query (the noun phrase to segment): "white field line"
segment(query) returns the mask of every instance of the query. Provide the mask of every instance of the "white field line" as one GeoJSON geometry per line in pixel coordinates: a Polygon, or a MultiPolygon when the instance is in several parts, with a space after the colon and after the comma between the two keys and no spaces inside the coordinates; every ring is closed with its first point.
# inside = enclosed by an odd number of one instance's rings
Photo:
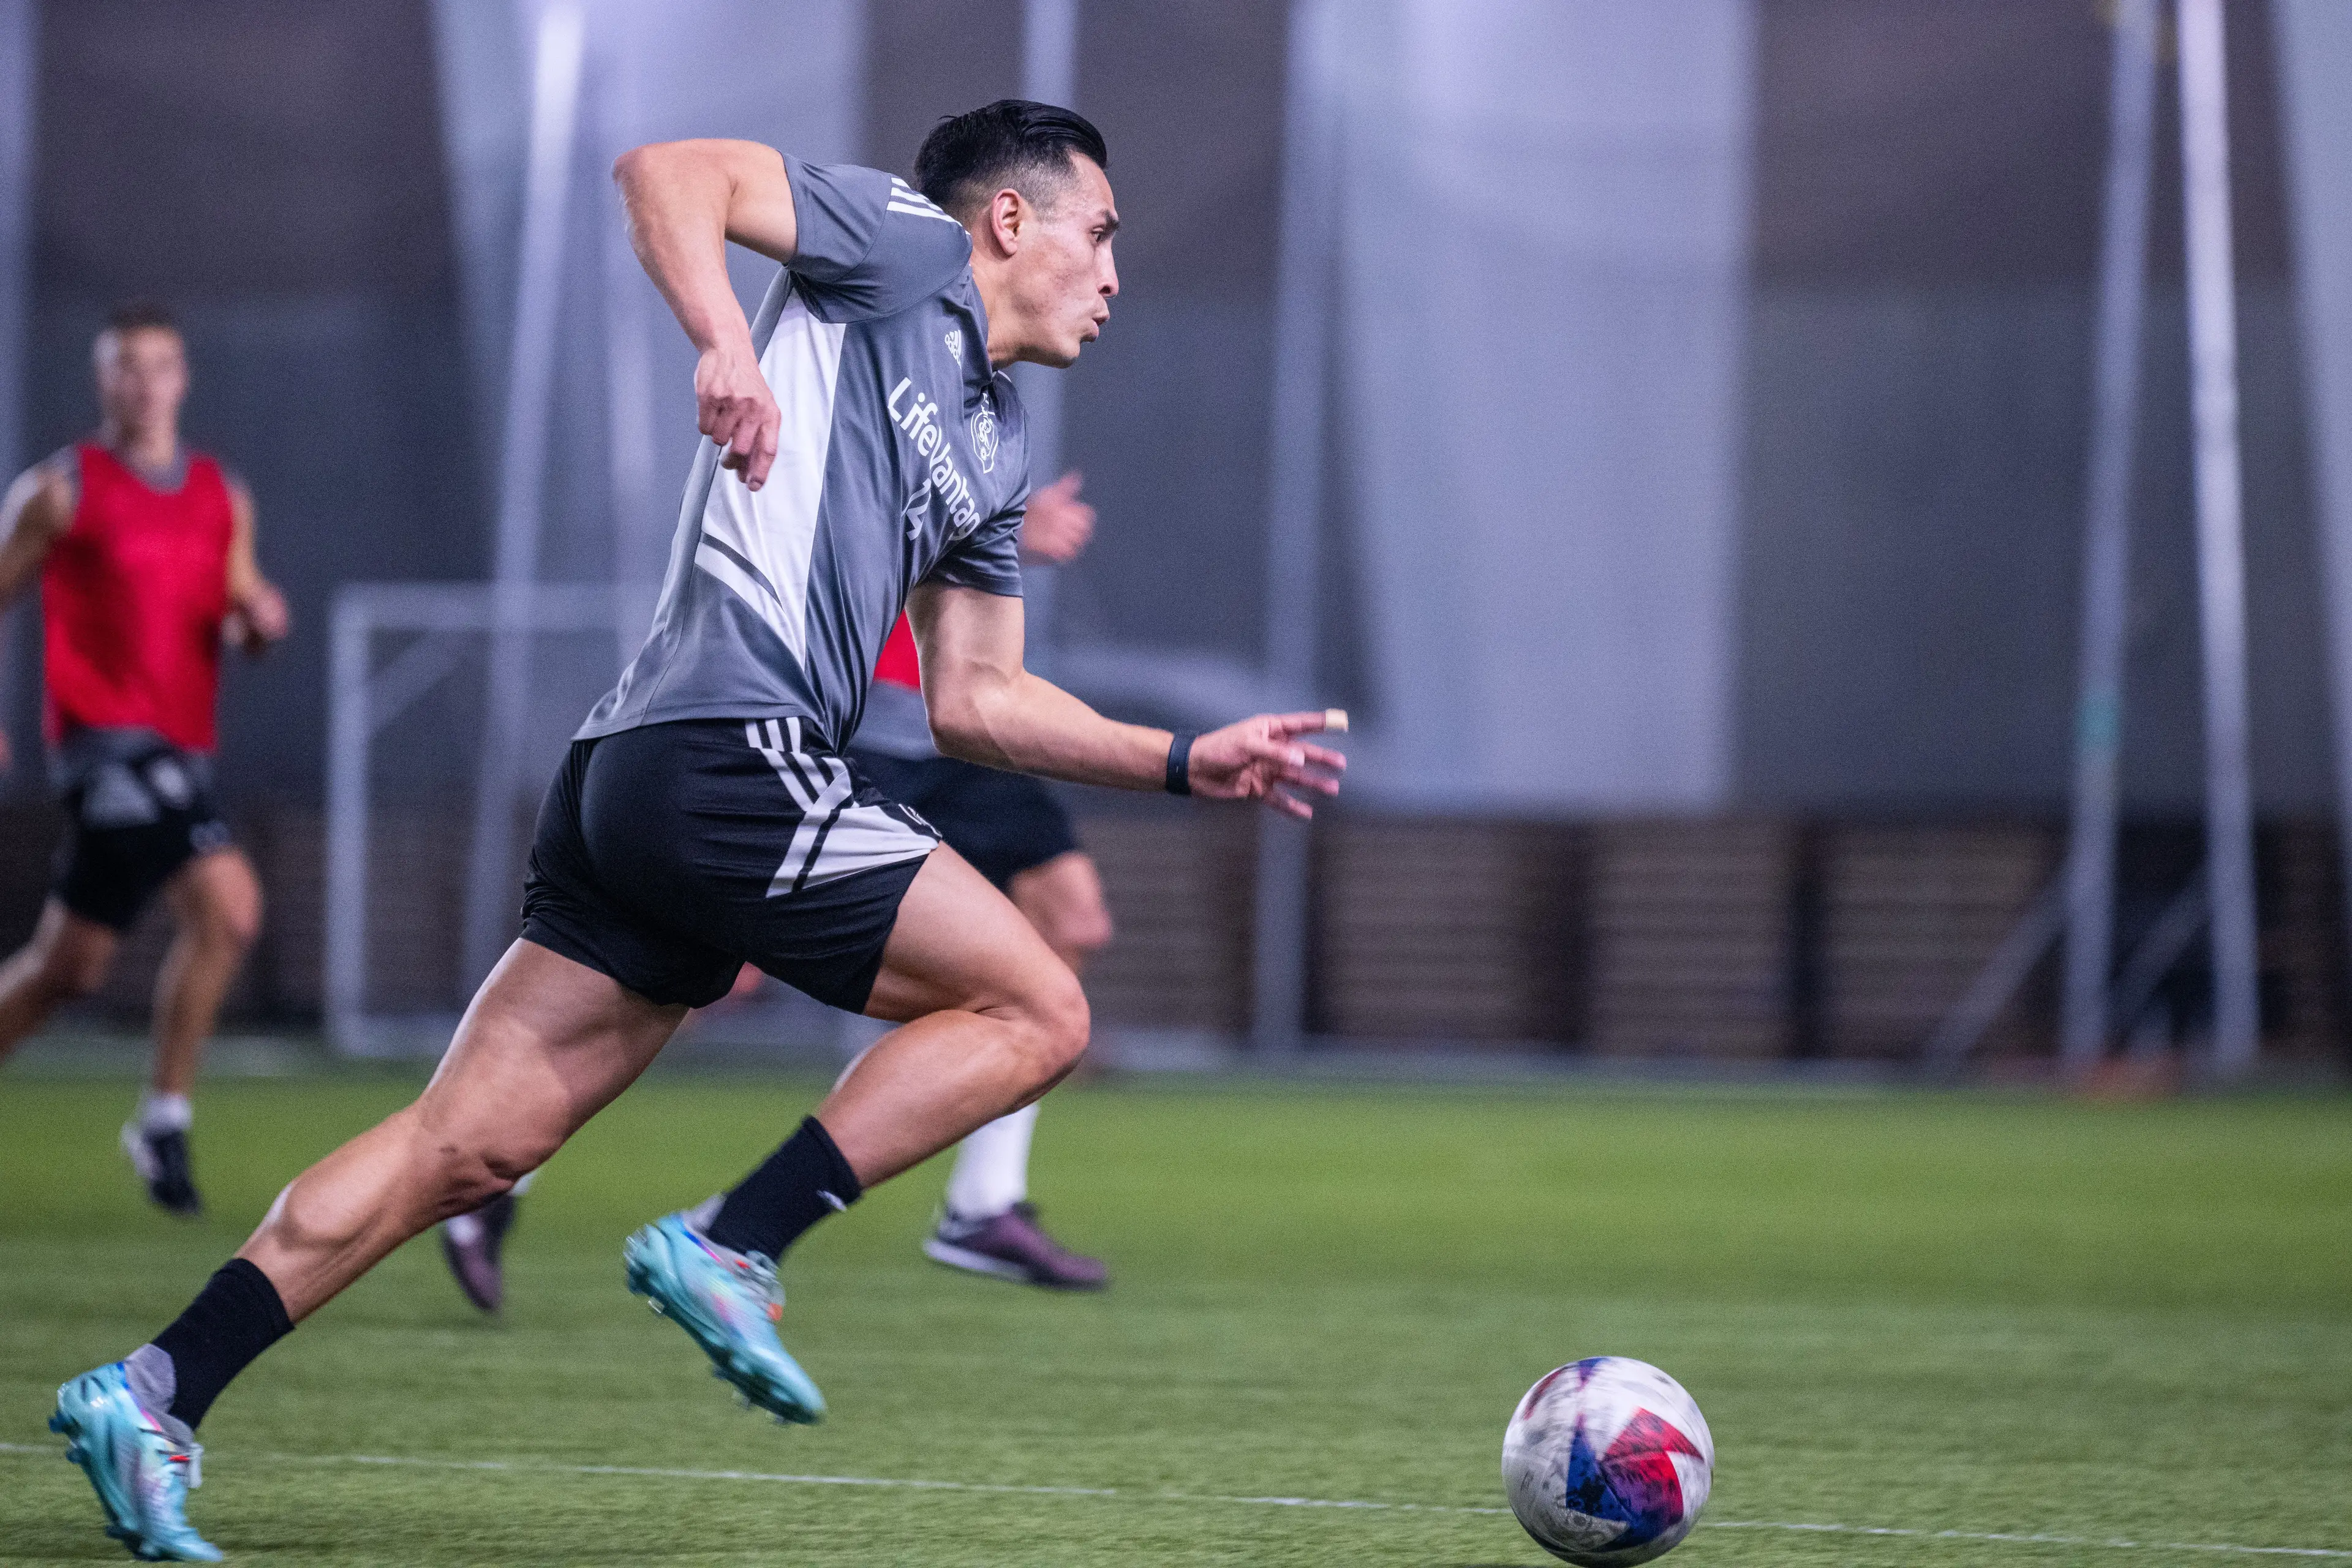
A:
{"type": "MultiPolygon", "coordinates": [[[[1139,1501],[1508,1517],[1507,1508],[1357,1500],[1150,1491],[1107,1488],[968,1482],[947,1480],[598,1465],[565,1465],[530,1460],[466,1460],[415,1457],[260,1453],[243,1457],[270,1464],[394,1467],[436,1470],[735,1482],[1139,1501]]],[[[2042,1533],[1975,1531],[1770,1521],[1702,1521],[1699,1528],[2149,1551],[2352,1560],[2352,1549],[2168,1542],[2042,1533]]],[[[58,1455],[62,1450],[54,1446],[0,1443],[0,1455],[58,1455]]]]}

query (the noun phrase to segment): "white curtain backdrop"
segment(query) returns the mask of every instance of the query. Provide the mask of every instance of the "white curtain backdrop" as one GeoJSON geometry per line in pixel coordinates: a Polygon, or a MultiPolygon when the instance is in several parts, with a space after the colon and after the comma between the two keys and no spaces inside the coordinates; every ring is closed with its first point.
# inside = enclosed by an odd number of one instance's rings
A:
{"type": "MultiPolygon", "coordinates": [[[[567,244],[563,331],[569,344],[562,374],[575,384],[558,401],[573,417],[558,418],[552,494],[564,516],[549,515],[542,559],[579,556],[583,528],[597,536],[599,568],[609,523],[612,574],[624,582],[657,581],[695,439],[691,353],[659,298],[629,259],[606,170],[620,151],[646,141],[700,136],[740,137],[768,143],[816,162],[855,160],[864,107],[866,9],[863,0],[699,0],[691,5],[647,5],[640,0],[583,0],[586,59],[567,244]],[[566,507],[583,489],[612,491],[609,509],[566,507]],[[622,384],[585,397],[576,383],[612,374],[622,384]]],[[[541,0],[436,0],[435,16],[461,279],[488,455],[499,451],[495,427],[511,325],[521,178],[530,112],[530,52],[541,0]]],[[[759,258],[734,255],[737,288],[754,303],[770,270],[759,258]]],[[[544,576],[580,576],[556,561],[544,576]]]]}
{"type": "Polygon", "coordinates": [[[1378,721],[1352,749],[1351,787],[1368,798],[1472,808],[1672,810],[1705,808],[1725,798],[1730,764],[1739,348],[1745,300],[1753,35],[1750,0],[1371,0],[1350,10],[1340,68],[1345,126],[1339,453],[1351,494],[1378,721]]]}
{"type": "MultiPolygon", "coordinates": [[[[36,455],[26,449],[24,402],[27,325],[30,304],[31,231],[37,19],[34,0],[0,0],[0,469],[2,485],[36,455]]],[[[37,705],[32,611],[18,605],[0,616],[0,722],[21,756],[37,756],[37,705]]],[[[9,787],[20,791],[42,787],[38,769],[18,768],[9,787]]]]}
{"type": "Polygon", "coordinates": [[[2274,24],[2296,245],[2296,274],[2307,370],[2316,510],[2332,649],[2338,786],[2347,829],[2352,829],[2352,7],[2338,0],[2276,0],[2274,24]]]}

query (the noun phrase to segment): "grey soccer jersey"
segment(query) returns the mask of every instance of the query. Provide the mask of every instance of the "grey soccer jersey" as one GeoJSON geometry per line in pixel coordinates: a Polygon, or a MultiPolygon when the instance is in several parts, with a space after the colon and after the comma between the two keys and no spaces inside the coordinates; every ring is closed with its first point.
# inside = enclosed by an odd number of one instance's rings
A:
{"type": "Polygon", "coordinates": [[[984,311],[970,268],[970,240],[962,226],[894,176],[850,165],[815,166],[786,158],[798,227],[797,256],[772,284],[752,328],[761,370],[782,411],[779,451],[764,488],[755,492],[719,467],[719,450],[706,438],[691,472],[653,629],[645,647],[576,734],[583,740],[668,721],[702,718],[798,719],[831,750],[856,732],[877,658],[911,586],[929,580],[1008,595],[1019,595],[1018,529],[1027,493],[1025,434],[1011,380],[990,368],[984,311]]]}

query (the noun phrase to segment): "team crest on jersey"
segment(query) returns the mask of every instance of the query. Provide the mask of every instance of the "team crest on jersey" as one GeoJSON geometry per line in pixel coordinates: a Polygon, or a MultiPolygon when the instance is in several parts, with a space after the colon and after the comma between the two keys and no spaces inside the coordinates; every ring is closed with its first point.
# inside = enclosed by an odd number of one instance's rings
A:
{"type": "Polygon", "coordinates": [[[971,416],[970,425],[974,454],[983,473],[992,473],[999,444],[997,425],[992,404],[985,402],[971,416]]]}
{"type": "Polygon", "coordinates": [[[962,351],[962,335],[960,329],[950,329],[944,334],[944,343],[951,356],[961,361],[962,351]]]}

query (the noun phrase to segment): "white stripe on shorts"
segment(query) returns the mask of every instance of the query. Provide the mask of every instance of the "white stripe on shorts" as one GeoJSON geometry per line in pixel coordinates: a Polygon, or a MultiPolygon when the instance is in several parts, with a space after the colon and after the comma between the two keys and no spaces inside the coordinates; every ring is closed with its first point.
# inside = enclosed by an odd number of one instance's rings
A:
{"type": "Polygon", "coordinates": [[[768,761],[801,814],[790,846],[771,883],[767,896],[777,897],[865,870],[928,856],[939,842],[876,805],[850,805],[856,784],[847,763],[839,757],[803,751],[799,718],[746,721],[746,740],[768,761]]]}

